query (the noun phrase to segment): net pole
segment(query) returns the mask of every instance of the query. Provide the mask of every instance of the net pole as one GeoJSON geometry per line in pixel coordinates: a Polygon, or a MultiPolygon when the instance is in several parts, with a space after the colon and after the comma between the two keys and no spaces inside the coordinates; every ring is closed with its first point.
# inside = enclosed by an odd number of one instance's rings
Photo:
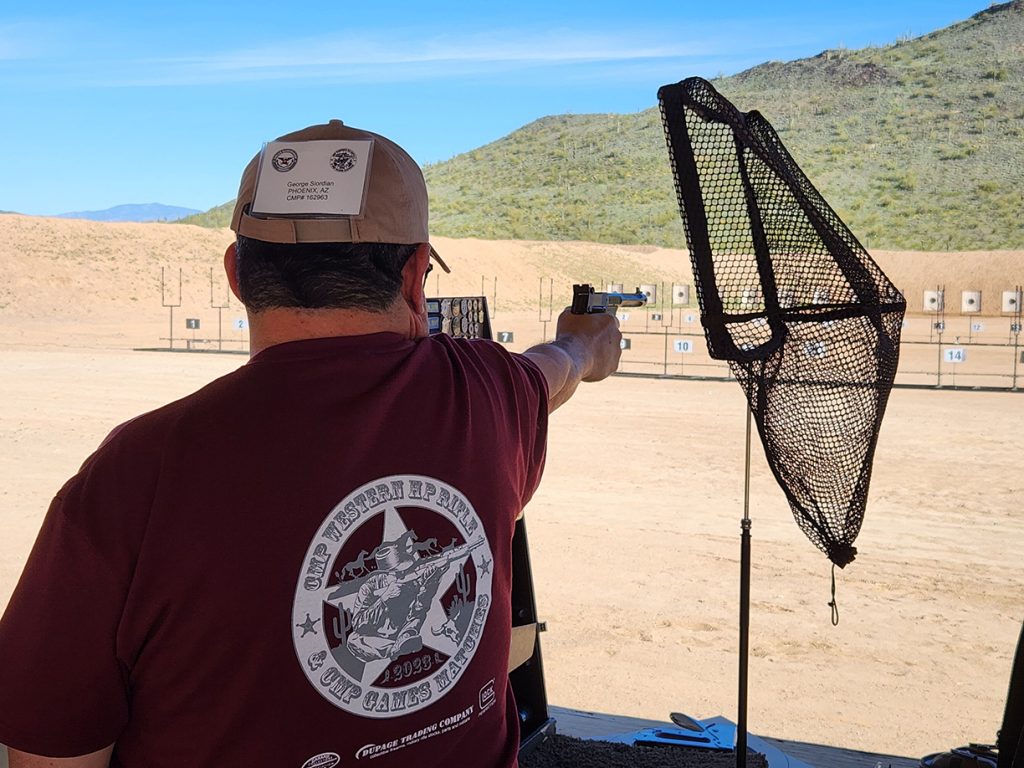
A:
{"type": "Polygon", "coordinates": [[[740,589],[738,701],[736,748],[736,768],[746,768],[747,744],[747,708],[749,641],[751,555],[751,521],[749,515],[751,460],[751,435],[752,413],[748,406],[747,411],[745,451],[744,507],[741,525],[741,557],[740,589]]]}

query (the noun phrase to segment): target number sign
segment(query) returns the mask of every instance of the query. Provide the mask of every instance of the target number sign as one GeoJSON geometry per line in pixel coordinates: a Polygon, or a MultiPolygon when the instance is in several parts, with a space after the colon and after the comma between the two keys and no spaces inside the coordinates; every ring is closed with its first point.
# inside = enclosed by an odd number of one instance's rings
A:
{"type": "Polygon", "coordinates": [[[622,338],[620,342],[620,348],[623,350],[629,350],[631,347],[631,340],[626,338],[622,338]]]}
{"type": "Polygon", "coordinates": [[[980,322],[976,322],[971,324],[971,330],[974,332],[984,332],[984,324],[980,322]]]}
{"type": "Polygon", "coordinates": [[[676,339],[673,343],[673,347],[676,352],[686,354],[694,352],[694,344],[692,340],[688,339],[676,339]]]}
{"type": "Polygon", "coordinates": [[[200,320],[197,318],[186,318],[186,329],[196,330],[200,328],[200,320]]]}
{"type": "Polygon", "coordinates": [[[234,318],[233,325],[234,329],[240,331],[248,329],[248,324],[247,319],[243,318],[234,318]]]}
{"type": "Polygon", "coordinates": [[[514,332],[508,331],[499,331],[497,334],[499,343],[508,343],[513,342],[514,338],[514,332]]]}
{"type": "Polygon", "coordinates": [[[967,356],[965,349],[957,347],[944,350],[944,358],[945,362],[955,364],[966,362],[967,356]]]}

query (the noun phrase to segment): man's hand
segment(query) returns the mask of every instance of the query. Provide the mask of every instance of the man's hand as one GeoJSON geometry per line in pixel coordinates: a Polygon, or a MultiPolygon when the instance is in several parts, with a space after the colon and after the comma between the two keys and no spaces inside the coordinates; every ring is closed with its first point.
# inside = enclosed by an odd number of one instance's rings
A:
{"type": "Polygon", "coordinates": [[[392,576],[387,582],[382,589],[378,590],[377,595],[381,601],[385,601],[401,595],[401,586],[396,578],[392,576]]]}
{"type": "Polygon", "coordinates": [[[558,317],[555,341],[530,348],[524,354],[539,367],[548,382],[549,396],[549,413],[569,399],[581,381],[594,382],[604,379],[617,369],[621,353],[621,335],[615,315],[606,313],[575,315],[568,308],[558,317]]]}
{"type": "Polygon", "coordinates": [[[567,308],[557,319],[555,344],[581,345],[580,356],[587,361],[587,367],[581,371],[581,381],[592,382],[603,380],[617,369],[621,355],[621,335],[617,318],[613,313],[583,314],[572,314],[567,308]]]}

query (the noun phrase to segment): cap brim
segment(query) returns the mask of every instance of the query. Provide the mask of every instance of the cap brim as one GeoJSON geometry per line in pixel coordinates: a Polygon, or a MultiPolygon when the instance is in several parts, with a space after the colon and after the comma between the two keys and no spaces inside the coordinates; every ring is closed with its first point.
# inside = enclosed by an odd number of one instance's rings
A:
{"type": "Polygon", "coordinates": [[[446,273],[451,273],[450,269],[442,259],[432,245],[429,245],[430,251],[430,255],[440,266],[446,273]]]}

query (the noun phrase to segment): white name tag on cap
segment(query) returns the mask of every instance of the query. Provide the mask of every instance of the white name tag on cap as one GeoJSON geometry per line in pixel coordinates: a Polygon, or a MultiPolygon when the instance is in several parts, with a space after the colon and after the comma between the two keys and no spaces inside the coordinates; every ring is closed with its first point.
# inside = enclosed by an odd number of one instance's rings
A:
{"type": "Polygon", "coordinates": [[[318,140],[298,142],[277,141],[268,143],[264,149],[251,214],[259,216],[360,216],[364,204],[373,144],[372,140],[318,140]]]}

